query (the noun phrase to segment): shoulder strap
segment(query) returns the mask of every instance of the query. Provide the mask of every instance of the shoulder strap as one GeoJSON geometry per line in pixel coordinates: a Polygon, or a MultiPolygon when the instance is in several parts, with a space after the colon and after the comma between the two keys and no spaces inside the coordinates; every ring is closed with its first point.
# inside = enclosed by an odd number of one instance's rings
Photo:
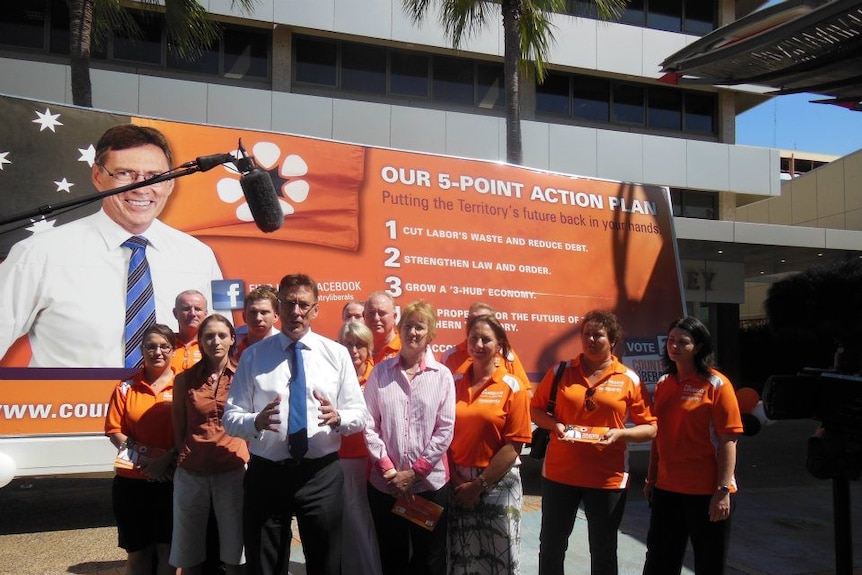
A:
{"type": "Polygon", "coordinates": [[[561,379],[567,363],[566,361],[561,361],[558,365],[552,385],[549,402],[547,408],[547,413],[553,415],[555,410],[556,399],[556,395],[559,383],[561,379]]]}

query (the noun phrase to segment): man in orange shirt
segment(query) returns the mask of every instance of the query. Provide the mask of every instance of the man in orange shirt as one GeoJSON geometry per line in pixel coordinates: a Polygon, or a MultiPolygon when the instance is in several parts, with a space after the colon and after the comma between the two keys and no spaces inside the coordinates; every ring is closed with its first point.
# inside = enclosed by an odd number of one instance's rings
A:
{"type": "Polygon", "coordinates": [[[277,293],[275,289],[267,285],[259,285],[248,293],[245,298],[243,313],[243,319],[245,323],[245,335],[238,340],[237,347],[237,362],[244,350],[253,344],[280,332],[274,325],[279,318],[277,293]]]}
{"type": "Polygon", "coordinates": [[[197,363],[202,358],[197,339],[198,329],[203,319],[208,315],[208,304],[204,295],[196,290],[187,290],[180,293],[176,298],[173,313],[178,323],[177,344],[171,365],[175,373],[179,373],[197,363]]]}
{"type": "MultiPolygon", "coordinates": [[[[468,349],[467,338],[462,342],[450,348],[445,352],[441,361],[454,375],[466,373],[472,362],[468,349]]],[[[503,361],[507,372],[517,377],[529,386],[527,390],[529,395],[532,396],[532,385],[516,353],[510,348],[503,361]]],[[[467,316],[467,324],[472,318],[482,315],[490,315],[496,317],[495,311],[488,303],[476,302],[470,306],[467,316]]]]}
{"type": "Polygon", "coordinates": [[[366,301],[364,312],[365,323],[373,333],[374,341],[374,361],[375,365],[390,357],[397,355],[401,348],[401,341],[396,326],[397,315],[394,300],[390,294],[384,291],[377,291],[370,294],[366,301]]]}

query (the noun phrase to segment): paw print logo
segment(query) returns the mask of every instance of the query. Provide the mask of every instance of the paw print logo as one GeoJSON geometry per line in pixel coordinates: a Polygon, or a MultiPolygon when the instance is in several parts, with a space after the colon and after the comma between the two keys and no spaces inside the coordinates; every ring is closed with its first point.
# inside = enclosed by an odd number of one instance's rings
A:
{"type": "MultiPolygon", "coordinates": [[[[295,213],[294,205],[304,202],[309,195],[309,184],[303,178],[308,172],[308,165],[299,155],[291,154],[282,158],[282,152],[277,144],[269,142],[257,142],[250,151],[258,166],[268,172],[279,197],[279,203],[285,217],[295,213]]],[[[239,173],[233,165],[223,165],[224,169],[235,177],[223,177],[216,185],[219,198],[225,203],[233,204],[244,198],[238,177],[239,173]]],[[[244,201],[237,206],[235,213],[238,220],[252,223],[253,219],[248,203],[244,201]]],[[[232,156],[239,157],[239,151],[233,151],[232,156]]]]}

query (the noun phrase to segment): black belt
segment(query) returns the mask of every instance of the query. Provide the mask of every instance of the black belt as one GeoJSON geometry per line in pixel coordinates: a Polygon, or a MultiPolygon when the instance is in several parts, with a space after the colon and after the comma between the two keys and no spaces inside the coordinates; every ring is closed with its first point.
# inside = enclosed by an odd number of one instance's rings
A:
{"type": "Polygon", "coordinates": [[[305,458],[297,459],[289,458],[277,461],[255,455],[251,455],[251,460],[263,465],[284,467],[297,468],[314,468],[319,469],[337,461],[339,457],[337,452],[333,452],[318,458],[305,458]]]}

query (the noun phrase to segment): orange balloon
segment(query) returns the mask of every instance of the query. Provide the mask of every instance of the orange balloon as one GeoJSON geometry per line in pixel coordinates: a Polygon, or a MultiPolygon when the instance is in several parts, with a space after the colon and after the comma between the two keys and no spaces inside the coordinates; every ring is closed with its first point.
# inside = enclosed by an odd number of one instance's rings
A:
{"type": "Polygon", "coordinates": [[[736,394],[740,411],[742,413],[750,413],[757,405],[760,400],[759,394],[757,392],[754,388],[744,387],[737,390],[736,394]]]}

